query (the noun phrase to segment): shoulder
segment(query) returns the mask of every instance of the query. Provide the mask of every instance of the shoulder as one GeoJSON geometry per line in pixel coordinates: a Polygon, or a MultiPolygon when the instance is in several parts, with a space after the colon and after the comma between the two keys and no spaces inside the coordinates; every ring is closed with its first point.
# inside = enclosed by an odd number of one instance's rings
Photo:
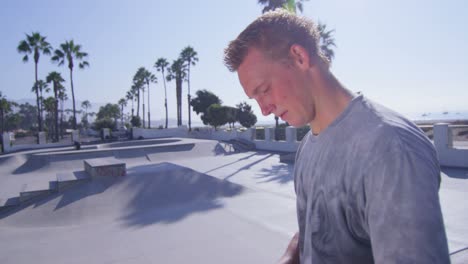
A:
{"type": "Polygon", "coordinates": [[[384,148],[388,151],[408,151],[415,152],[428,151],[435,154],[435,150],[432,143],[418,126],[400,114],[379,104],[373,102],[366,98],[362,98],[360,109],[361,126],[359,131],[360,137],[364,138],[371,143],[370,146],[374,148],[379,147],[384,148]]]}

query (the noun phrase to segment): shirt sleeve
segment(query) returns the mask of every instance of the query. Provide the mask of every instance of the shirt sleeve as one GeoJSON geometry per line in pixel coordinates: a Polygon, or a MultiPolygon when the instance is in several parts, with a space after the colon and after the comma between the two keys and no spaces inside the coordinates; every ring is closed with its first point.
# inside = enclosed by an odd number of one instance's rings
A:
{"type": "Polygon", "coordinates": [[[297,218],[299,230],[299,243],[300,257],[304,249],[304,236],[305,228],[306,206],[306,200],[302,176],[302,165],[303,161],[300,161],[301,157],[301,153],[307,136],[307,134],[301,142],[297,150],[295,159],[294,176],[294,184],[296,196],[296,202],[297,218]]]}
{"type": "Polygon", "coordinates": [[[428,148],[416,150],[402,144],[397,144],[381,157],[376,156],[370,163],[365,184],[367,201],[366,208],[367,221],[375,263],[450,263],[445,229],[438,194],[440,180],[440,172],[438,162],[434,151],[428,148]]]}

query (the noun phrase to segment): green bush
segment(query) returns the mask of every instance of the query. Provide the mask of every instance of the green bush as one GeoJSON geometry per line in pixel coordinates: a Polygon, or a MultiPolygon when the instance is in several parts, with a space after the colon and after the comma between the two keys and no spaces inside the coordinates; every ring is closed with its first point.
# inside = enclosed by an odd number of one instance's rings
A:
{"type": "Polygon", "coordinates": [[[138,116],[133,116],[131,119],[132,128],[133,127],[140,127],[141,125],[141,118],[138,116]]]}
{"type": "Polygon", "coordinates": [[[94,122],[93,127],[94,129],[99,131],[103,129],[104,128],[108,128],[112,130],[114,130],[116,127],[116,125],[113,119],[109,118],[101,118],[103,119],[99,119],[94,122]]]}

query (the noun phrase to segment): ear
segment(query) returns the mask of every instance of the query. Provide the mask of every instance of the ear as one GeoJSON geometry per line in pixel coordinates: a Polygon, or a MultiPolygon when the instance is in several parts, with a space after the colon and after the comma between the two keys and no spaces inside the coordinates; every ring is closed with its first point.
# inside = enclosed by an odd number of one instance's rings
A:
{"type": "Polygon", "coordinates": [[[307,69],[311,67],[311,62],[308,51],[303,47],[302,46],[297,44],[293,44],[290,48],[290,55],[293,60],[295,65],[302,69],[307,69]]]}

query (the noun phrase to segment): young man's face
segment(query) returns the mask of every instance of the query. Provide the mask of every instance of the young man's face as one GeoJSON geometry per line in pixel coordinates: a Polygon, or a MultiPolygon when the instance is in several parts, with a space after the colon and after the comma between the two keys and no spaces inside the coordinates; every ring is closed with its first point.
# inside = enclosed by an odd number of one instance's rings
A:
{"type": "Polygon", "coordinates": [[[255,48],[250,48],[247,55],[237,71],[240,82],[243,87],[244,91],[248,97],[256,100],[260,107],[263,115],[273,114],[288,122],[292,126],[299,127],[311,122],[314,114],[313,103],[309,93],[306,88],[307,82],[306,74],[297,67],[294,61],[290,63],[284,63],[273,61],[265,56],[262,52],[255,48]]]}

